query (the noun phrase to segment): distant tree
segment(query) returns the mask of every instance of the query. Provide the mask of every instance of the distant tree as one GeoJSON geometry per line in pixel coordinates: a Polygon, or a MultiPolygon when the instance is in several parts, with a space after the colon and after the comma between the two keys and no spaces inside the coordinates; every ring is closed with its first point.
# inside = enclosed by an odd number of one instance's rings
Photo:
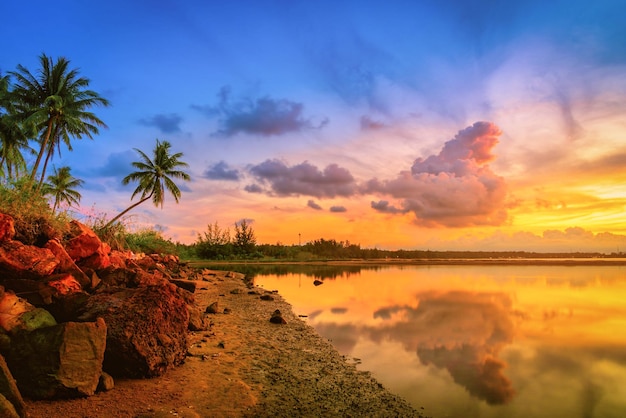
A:
{"type": "Polygon", "coordinates": [[[256,243],[256,239],[254,231],[248,222],[244,219],[239,222],[235,224],[235,235],[233,244],[237,253],[241,255],[248,255],[253,253],[255,249],[256,243]]]}
{"type": "Polygon", "coordinates": [[[59,204],[65,202],[70,206],[73,204],[79,205],[82,195],[74,188],[81,187],[84,181],[73,177],[70,172],[70,167],[65,166],[58,169],[54,168],[54,174],[49,176],[42,189],[44,194],[50,195],[54,198],[53,211],[55,211],[59,206],[59,204]]]}
{"type": "Polygon", "coordinates": [[[99,132],[99,127],[107,127],[100,119],[87,110],[95,105],[108,106],[109,102],[94,91],[86,89],[91,80],[79,76],[78,70],[69,68],[70,61],[62,56],[55,61],[43,53],[39,58],[41,66],[36,76],[19,64],[16,72],[9,72],[16,80],[12,93],[17,113],[21,115],[24,124],[34,126],[39,134],[39,150],[30,175],[31,181],[35,178],[44,154],[45,159],[39,184],[41,186],[45,178],[47,165],[54,152],[55,148],[59,148],[62,140],[71,151],[71,137],[80,139],[84,135],[90,138],[99,132]]]}
{"type": "Polygon", "coordinates": [[[216,221],[214,224],[209,224],[206,231],[202,234],[198,234],[196,245],[195,244],[196,255],[201,258],[210,259],[224,259],[232,256],[233,251],[229,228],[221,229],[216,221]]]}
{"type": "Polygon", "coordinates": [[[178,204],[181,192],[173,179],[191,180],[189,174],[179,169],[181,167],[187,167],[188,164],[179,160],[183,155],[182,153],[170,154],[171,144],[166,141],[160,142],[157,138],[155,147],[153,151],[153,158],[151,159],[142,151],[135,148],[135,151],[139,153],[141,161],[131,163],[138,171],[132,172],[121,181],[125,186],[132,181],[136,181],[139,183],[131,197],[131,201],[137,194],[141,194],[141,199],[123,211],[106,224],[103,228],[106,229],[121,217],[137,206],[151,199],[156,207],[163,206],[166,191],[168,190],[178,204]]]}

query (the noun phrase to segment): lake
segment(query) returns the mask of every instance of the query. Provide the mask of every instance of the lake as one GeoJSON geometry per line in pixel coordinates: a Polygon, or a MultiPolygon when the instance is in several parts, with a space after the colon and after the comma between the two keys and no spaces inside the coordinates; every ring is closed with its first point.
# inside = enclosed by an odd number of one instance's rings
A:
{"type": "Polygon", "coordinates": [[[333,266],[275,266],[273,270],[255,273],[254,283],[268,290],[276,290],[291,303],[296,314],[307,315],[304,319],[362,370],[370,371],[386,388],[402,396],[429,416],[440,417],[547,417],[622,418],[626,416],[626,266],[465,265],[337,267],[333,266]]]}

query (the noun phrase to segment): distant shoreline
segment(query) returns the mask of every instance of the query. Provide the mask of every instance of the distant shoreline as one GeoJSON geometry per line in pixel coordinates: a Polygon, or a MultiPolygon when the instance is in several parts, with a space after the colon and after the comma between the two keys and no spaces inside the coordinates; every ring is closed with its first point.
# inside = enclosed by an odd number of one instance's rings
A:
{"type": "Polygon", "coordinates": [[[620,258],[501,258],[467,259],[438,259],[387,259],[365,260],[365,259],[313,261],[267,261],[245,260],[226,260],[214,261],[210,260],[196,261],[189,261],[189,265],[195,267],[222,265],[326,265],[333,266],[352,265],[356,266],[361,265],[365,265],[369,266],[376,265],[384,266],[403,265],[409,266],[412,265],[418,266],[439,265],[492,265],[496,266],[517,265],[540,266],[626,266],[626,258],[620,258]]]}

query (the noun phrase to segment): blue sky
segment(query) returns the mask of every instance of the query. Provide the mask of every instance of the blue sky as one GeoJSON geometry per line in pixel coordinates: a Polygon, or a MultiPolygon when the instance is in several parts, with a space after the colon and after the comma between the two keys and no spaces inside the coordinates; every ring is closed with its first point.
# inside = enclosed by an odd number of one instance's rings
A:
{"type": "Polygon", "coordinates": [[[129,204],[133,186],[122,187],[120,179],[131,171],[137,148],[150,152],[156,138],[171,142],[174,150],[183,152],[194,181],[185,185],[180,205],[166,200],[163,210],[146,205],[137,209],[130,223],[161,226],[173,239],[188,242],[210,222],[228,226],[243,218],[252,220],[261,241],[293,243],[298,230],[308,239],[325,237],[390,248],[491,248],[552,249],[615,248],[623,242],[626,164],[626,6],[620,1],[315,1],[171,1],[35,2],[4,1],[0,7],[4,20],[1,30],[0,69],[4,74],[20,64],[36,72],[38,55],[65,56],[92,82],[90,87],[109,100],[112,107],[94,110],[109,127],[94,139],[75,142],[73,152],[63,151],[55,166],[71,165],[73,174],[85,181],[81,212],[97,211],[112,216],[129,204]],[[479,139],[480,129],[466,131],[480,121],[494,125],[489,141],[479,139]],[[482,161],[464,154],[478,148],[490,156],[482,161]],[[554,242],[552,231],[565,237],[554,242]]]}

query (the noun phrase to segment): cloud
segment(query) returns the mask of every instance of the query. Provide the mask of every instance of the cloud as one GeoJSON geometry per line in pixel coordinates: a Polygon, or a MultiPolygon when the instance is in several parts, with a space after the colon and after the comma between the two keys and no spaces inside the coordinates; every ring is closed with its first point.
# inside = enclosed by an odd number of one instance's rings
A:
{"type": "Polygon", "coordinates": [[[352,175],[347,169],[340,167],[336,164],[330,164],[323,171],[306,161],[290,167],[281,161],[276,159],[268,160],[249,168],[250,173],[262,184],[268,184],[273,194],[280,196],[294,196],[303,195],[321,198],[330,198],[340,196],[346,197],[354,194],[357,189],[356,182],[352,175]]]}
{"type": "Polygon", "coordinates": [[[338,213],[347,212],[347,208],[346,208],[343,206],[331,206],[329,210],[331,211],[329,212],[338,213]]]}
{"type": "Polygon", "coordinates": [[[379,130],[384,129],[387,125],[381,122],[374,120],[368,116],[362,116],[360,119],[360,126],[361,130],[366,131],[379,130]]]}
{"type": "Polygon", "coordinates": [[[314,201],[312,200],[308,200],[307,205],[309,207],[316,210],[322,210],[322,207],[314,201]]]}
{"type": "Polygon", "coordinates": [[[275,136],[308,130],[320,129],[328,123],[327,118],[315,124],[310,118],[304,118],[304,104],[285,99],[274,99],[268,96],[256,99],[246,97],[236,102],[232,101],[229,87],[223,87],[218,94],[219,102],[216,106],[204,106],[192,105],[192,108],[201,112],[210,117],[219,117],[220,129],[213,135],[228,137],[234,136],[240,133],[265,136],[275,136]]]}
{"type": "Polygon", "coordinates": [[[144,118],[139,120],[139,123],[145,126],[155,127],[159,129],[162,133],[176,133],[181,132],[180,125],[182,121],[182,117],[177,114],[157,114],[149,118],[144,118]]]}
{"type": "Polygon", "coordinates": [[[506,363],[497,357],[502,348],[513,341],[515,330],[512,318],[514,314],[510,297],[503,293],[476,293],[460,291],[442,293],[428,292],[417,295],[419,302],[418,307],[406,306],[392,306],[379,309],[373,316],[384,319],[399,318],[399,320],[377,329],[371,328],[369,332],[374,340],[389,339],[401,342],[406,348],[415,351],[424,365],[430,364],[448,370],[454,381],[466,388],[470,394],[486,401],[490,404],[501,404],[509,402],[514,395],[512,383],[503,373],[506,363]]]}
{"type": "Polygon", "coordinates": [[[231,169],[225,161],[221,161],[209,167],[204,171],[203,176],[205,178],[213,180],[223,180],[236,181],[240,179],[240,175],[239,171],[235,169],[231,169]]]}
{"type": "MultiPolygon", "coordinates": [[[[91,177],[94,173],[98,176],[113,177],[119,177],[121,178],[127,175],[133,170],[132,162],[137,160],[137,153],[128,149],[127,151],[109,154],[103,166],[93,169],[91,177]]],[[[82,174],[82,176],[88,173],[82,174]]]]}
{"type": "Polygon", "coordinates": [[[384,200],[372,203],[372,208],[387,213],[415,213],[417,222],[425,226],[438,226],[459,227],[475,225],[500,225],[506,221],[507,215],[505,208],[506,186],[504,179],[492,172],[487,163],[496,158],[491,152],[501,134],[500,128],[489,122],[476,122],[475,124],[459,132],[453,139],[446,142],[439,154],[430,156],[425,159],[417,158],[409,171],[403,171],[394,179],[381,181],[375,178],[365,183],[360,190],[365,193],[379,193],[388,195],[401,200],[400,207],[395,206],[384,200]]]}
{"type": "Polygon", "coordinates": [[[251,185],[246,185],[244,188],[244,190],[250,193],[263,193],[264,191],[264,189],[260,186],[256,184],[249,184],[251,185]]]}

